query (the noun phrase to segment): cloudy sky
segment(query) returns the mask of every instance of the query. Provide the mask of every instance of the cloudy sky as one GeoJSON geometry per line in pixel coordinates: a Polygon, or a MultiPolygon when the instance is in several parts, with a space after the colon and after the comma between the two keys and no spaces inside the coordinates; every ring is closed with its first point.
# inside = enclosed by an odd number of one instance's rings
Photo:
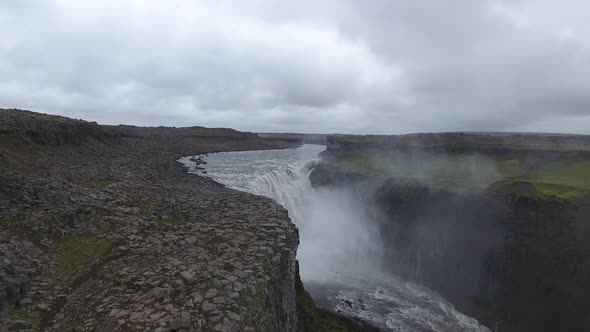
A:
{"type": "Polygon", "coordinates": [[[0,108],[14,107],[113,124],[234,127],[241,130],[285,132],[396,133],[439,131],[540,131],[590,133],[590,4],[585,0],[367,0],[251,0],[247,1],[151,0],[0,0],[0,108]]]}

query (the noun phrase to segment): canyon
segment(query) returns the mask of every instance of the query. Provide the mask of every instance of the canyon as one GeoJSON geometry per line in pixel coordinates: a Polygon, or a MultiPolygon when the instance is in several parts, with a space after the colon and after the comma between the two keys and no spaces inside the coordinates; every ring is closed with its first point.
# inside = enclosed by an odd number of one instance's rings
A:
{"type": "Polygon", "coordinates": [[[378,136],[282,134],[267,138],[230,129],[112,126],[19,110],[0,110],[0,331],[359,331],[407,329],[419,331],[586,331],[590,325],[586,313],[590,307],[590,253],[588,216],[590,212],[590,139],[581,135],[499,133],[454,133],[378,136]],[[327,148],[300,146],[308,140],[327,143],[327,148]],[[309,151],[303,159],[292,158],[298,151],[309,151]],[[290,167],[278,169],[286,159],[290,167]]]}
{"type": "Polygon", "coordinates": [[[322,153],[325,162],[316,167],[309,178],[315,187],[355,187],[360,199],[377,207],[380,213],[375,222],[383,242],[384,268],[407,280],[425,285],[439,292],[463,312],[477,319],[494,331],[586,331],[590,325],[586,313],[590,306],[590,297],[586,294],[590,286],[590,248],[587,240],[590,235],[590,194],[588,186],[588,137],[579,135],[459,133],[385,136],[329,137],[327,151],[322,153]]]}
{"type": "Polygon", "coordinates": [[[253,134],[227,129],[112,126],[19,110],[0,110],[0,300],[0,331],[93,331],[97,330],[178,331],[296,331],[331,315],[317,312],[298,279],[295,257],[299,239],[297,231],[286,210],[270,199],[229,189],[208,178],[187,174],[176,160],[183,155],[233,150],[289,148],[295,145],[282,141],[264,140],[253,134]],[[299,313],[296,299],[301,299],[299,313]]]}

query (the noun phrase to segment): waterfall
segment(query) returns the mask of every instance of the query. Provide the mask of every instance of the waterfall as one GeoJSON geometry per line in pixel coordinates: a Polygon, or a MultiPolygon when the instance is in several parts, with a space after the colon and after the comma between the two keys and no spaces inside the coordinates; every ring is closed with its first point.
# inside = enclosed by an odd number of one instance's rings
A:
{"type": "MultiPolygon", "coordinates": [[[[315,189],[310,185],[309,176],[313,170],[317,156],[324,147],[309,145],[297,149],[232,152],[207,155],[207,175],[231,188],[269,197],[286,208],[291,218],[299,229],[300,245],[297,253],[302,279],[317,302],[352,318],[361,319],[387,330],[402,331],[463,331],[490,332],[474,319],[466,316],[455,310],[452,305],[435,293],[422,286],[407,282],[388,274],[383,274],[380,268],[382,241],[376,224],[372,218],[375,214],[371,207],[364,203],[355,188],[325,188],[315,189]]],[[[189,172],[203,175],[191,157],[183,157],[178,160],[187,167],[189,172]]],[[[421,273],[418,266],[416,272],[421,273]]]]}
{"type": "Polygon", "coordinates": [[[293,222],[299,225],[302,221],[302,212],[307,200],[312,196],[313,190],[309,181],[309,175],[314,168],[308,165],[295,169],[275,170],[269,173],[257,177],[251,180],[250,192],[271,198],[288,210],[293,222]]]}
{"type": "Polygon", "coordinates": [[[378,272],[380,255],[379,236],[368,220],[366,208],[352,191],[341,189],[313,189],[308,177],[316,164],[312,162],[302,167],[291,169],[274,170],[250,180],[250,192],[272,198],[287,209],[293,221],[299,228],[301,242],[298,253],[303,281],[325,282],[333,280],[342,275],[359,272],[378,272]]]}

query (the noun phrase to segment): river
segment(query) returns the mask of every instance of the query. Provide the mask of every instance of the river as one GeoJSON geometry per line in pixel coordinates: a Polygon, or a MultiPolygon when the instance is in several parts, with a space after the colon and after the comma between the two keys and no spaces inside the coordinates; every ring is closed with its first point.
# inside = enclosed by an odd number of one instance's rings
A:
{"type": "Polygon", "coordinates": [[[362,203],[353,189],[313,189],[308,177],[313,168],[314,162],[319,160],[318,153],[326,148],[320,145],[304,145],[294,149],[216,153],[203,156],[205,173],[187,156],[179,160],[193,173],[210,177],[231,188],[269,197],[285,207],[299,230],[300,242],[297,257],[299,261],[302,281],[318,305],[337,313],[353,318],[361,319],[384,330],[395,331],[435,331],[439,332],[454,331],[490,331],[475,319],[458,312],[452,305],[436,293],[423,286],[401,280],[394,275],[383,273],[380,249],[381,238],[378,230],[373,228],[370,219],[374,213],[366,204],[362,203]]]}

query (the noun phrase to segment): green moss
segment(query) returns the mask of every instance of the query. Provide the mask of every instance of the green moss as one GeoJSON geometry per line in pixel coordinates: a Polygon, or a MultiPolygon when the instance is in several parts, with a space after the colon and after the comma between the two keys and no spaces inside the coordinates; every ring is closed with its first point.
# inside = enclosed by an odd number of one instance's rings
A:
{"type": "Polygon", "coordinates": [[[536,172],[535,177],[539,182],[563,185],[566,186],[590,189],[590,161],[572,161],[568,162],[554,162],[543,166],[536,172]]]}
{"type": "Polygon", "coordinates": [[[34,330],[38,330],[40,324],[41,316],[39,312],[32,310],[30,306],[15,306],[8,311],[8,317],[12,320],[19,320],[27,322],[31,324],[34,330]]]}
{"type": "Polygon", "coordinates": [[[375,152],[355,150],[338,155],[334,165],[346,171],[363,173],[375,179],[392,178],[411,180],[419,182],[434,188],[456,192],[474,192],[481,191],[486,184],[492,182],[491,190],[505,193],[510,188],[514,187],[513,183],[524,182],[534,184],[534,194],[545,196],[553,196],[563,200],[570,200],[590,196],[590,160],[566,160],[562,161],[535,159],[520,157],[489,156],[476,153],[468,154],[449,154],[387,150],[375,152]]]}
{"type": "Polygon", "coordinates": [[[537,190],[537,192],[545,196],[553,196],[558,198],[562,200],[573,200],[588,196],[590,196],[590,189],[588,189],[563,185],[550,183],[535,182],[533,184],[537,190]]]}
{"type": "Polygon", "coordinates": [[[533,183],[540,194],[553,196],[564,199],[574,199],[588,195],[590,188],[590,161],[547,161],[537,160],[527,167],[523,166],[523,162],[518,160],[506,160],[498,163],[500,171],[503,177],[517,181],[525,181],[533,183]]]}
{"type": "Polygon", "coordinates": [[[106,254],[112,244],[112,242],[98,238],[94,236],[84,236],[70,235],[57,242],[55,246],[49,253],[54,256],[56,264],[56,272],[59,277],[64,277],[68,278],[73,276],[80,268],[86,266],[96,259],[106,254]]]}
{"type": "Polygon", "coordinates": [[[12,216],[1,216],[0,219],[0,225],[2,225],[9,228],[19,224],[18,220],[16,217],[12,216]]]}
{"type": "Polygon", "coordinates": [[[115,180],[111,179],[100,179],[98,180],[94,180],[92,184],[97,187],[100,187],[107,186],[116,182],[115,180]]]}
{"type": "Polygon", "coordinates": [[[148,202],[143,210],[144,215],[149,216],[151,216],[159,206],[160,204],[159,200],[157,200],[153,199],[148,202]]]}
{"type": "MultiPolygon", "coordinates": [[[[253,292],[248,286],[241,292],[239,300],[240,306],[244,307],[248,313],[250,317],[258,317],[266,312],[268,306],[265,297],[263,297],[263,290],[257,286],[256,288],[256,292],[253,292]]],[[[256,323],[254,322],[246,322],[249,323],[256,323]]]]}
{"type": "Polygon", "coordinates": [[[152,219],[152,220],[156,222],[159,226],[164,227],[172,226],[181,224],[184,221],[177,219],[167,219],[157,216],[152,219]]]}
{"type": "Polygon", "coordinates": [[[375,164],[372,159],[368,154],[360,152],[349,152],[342,155],[339,160],[339,166],[349,170],[358,171],[371,175],[375,175],[382,172],[375,164]]]}
{"type": "Polygon", "coordinates": [[[377,153],[355,151],[342,154],[335,163],[336,168],[340,168],[346,172],[357,172],[367,175],[375,181],[389,180],[394,179],[403,183],[420,183],[438,189],[461,193],[470,192],[478,192],[484,189],[487,183],[494,180],[497,176],[497,172],[492,162],[486,157],[479,155],[457,155],[449,156],[440,154],[418,153],[412,153],[400,151],[388,151],[377,153]]]}
{"type": "Polygon", "coordinates": [[[37,243],[44,237],[36,231],[29,227],[25,221],[19,217],[13,216],[2,216],[0,219],[0,225],[6,229],[10,231],[11,235],[16,237],[20,239],[25,239],[37,243]]]}
{"type": "Polygon", "coordinates": [[[145,216],[149,218],[153,221],[158,225],[162,227],[167,227],[177,225],[184,223],[184,219],[175,218],[171,218],[168,216],[163,216],[157,212],[163,209],[164,207],[162,203],[159,199],[150,199],[145,205],[142,211],[145,216]]]}
{"type": "Polygon", "coordinates": [[[562,185],[549,183],[510,179],[504,179],[499,181],[498,181],[489,187],[489,191],[502,194],[512,194],[530,197],[551,197],[566,201],[574,200],[590,196],[590,189],[562,185]]]}

